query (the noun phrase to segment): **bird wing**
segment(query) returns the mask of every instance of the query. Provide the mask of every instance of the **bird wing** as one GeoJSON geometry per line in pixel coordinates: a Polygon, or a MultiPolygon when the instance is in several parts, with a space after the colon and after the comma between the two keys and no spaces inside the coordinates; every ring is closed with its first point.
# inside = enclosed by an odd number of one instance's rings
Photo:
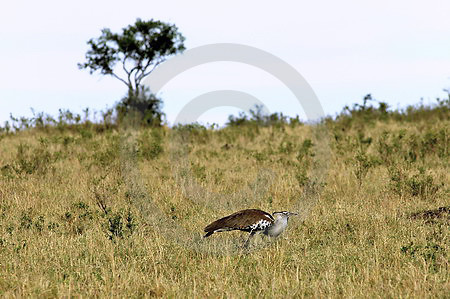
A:
{"type": "Polygon", "coordinates": [[[212,232],[223,229],[229,230],[238,229],[244,229],[248,227],[262,219],[273,222],[274,221],[273,217],[269,213],[256,209],[249,209],[236,212],[230,215],[217,220],[208,225],[204,230],[206,232],[212,232]]]}

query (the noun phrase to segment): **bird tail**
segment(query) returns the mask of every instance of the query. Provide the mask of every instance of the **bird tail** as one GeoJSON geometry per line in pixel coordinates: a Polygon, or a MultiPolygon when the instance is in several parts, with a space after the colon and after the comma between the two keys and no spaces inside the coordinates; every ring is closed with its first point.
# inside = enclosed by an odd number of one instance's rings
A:
{"type": "Polygon", "coordinates": [[[203,237],[203,238],[207,238],[208,237],[214,233],[214,231],[210,231],[206,233],[203,237]]]}

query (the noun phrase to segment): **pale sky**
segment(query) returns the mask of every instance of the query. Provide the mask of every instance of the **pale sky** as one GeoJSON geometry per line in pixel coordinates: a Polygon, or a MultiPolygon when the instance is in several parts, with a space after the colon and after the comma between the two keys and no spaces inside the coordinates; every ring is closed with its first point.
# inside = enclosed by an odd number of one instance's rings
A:
{"type": "MultiPolygon", "coordinates": [[[[30,108],[55,115],[60,107],[79,113],[86,107],[96,110],[112,107],[126,92],[126,86],[116,79],[78,69],[76,64],[83,61],[87,49],[86,41],[101,34],[100,30],[106,27],[116,31],[135,22],[136,18],[147,20],[151,18],[175,24],[186,38],[186,49],[214,43],[237,43],[252,46],[271,53],[294,67],[314,89],[327,115],[334,115],[347,105],[360,101],[365,94],[370,93],[378,100],[387,102],[395,108],[418,103],[422,97],[425,103],[433,103],[436,97],[446,97],[443,88],[450,88],[450,0],[410,1],[381,0],[375,1],[346,0],[336,1],[170,1],[29,1],[19,0],[4,2],[0,13],[0,124],[7,120],[11,112],[14,116],[31,116],[30,108]]],[[[288,88],[270,74],[257,68],[237,62],[215,62],[194,68],[179,75],[163,88],[160,95],[164,101],[164,110],[171,125],[178,113],[191,99],[211,91],[226,89],[247,92],[262,101],[271,112],[282,112],[291,116],[302,115],[302,108],[288,88]]],[[[223,123],[230,113],[238,113],[236,108],[216,108],[205,113],[198,121],[223,123]]]]}

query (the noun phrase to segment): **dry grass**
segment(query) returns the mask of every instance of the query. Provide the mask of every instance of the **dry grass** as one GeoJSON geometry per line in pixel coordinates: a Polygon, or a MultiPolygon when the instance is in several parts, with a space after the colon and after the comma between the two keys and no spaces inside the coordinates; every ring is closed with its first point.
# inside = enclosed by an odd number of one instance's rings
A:
{"type": "Polygon", "coordinates": [[[178,130],[160,129],[96,132],[90,131],[27,131],[0,138],[0,295],[7,297],[92,297],[364,297],[446,297],[450,294],[449,273],[449,214],[429,220],[410,216],[418,212],[449,206],[448,120],[426,123],[381,122],[371,126],[342,128],[337,124],[329,124],[330,150],[319,154],[318,142],[308,126],[239,127],[213,131],[186,127],[178,130]],[[291,210],[302,213],[302,217],[291,220],[288,230],[277,240],[258,239],[249,252],[241,248],[245,236],[238,232],[218,234],[206,240],[201,239],[203,227],[216,218],[244,208],[260,208],[268,211],[291,210]],[[304,193],[313,180],[320,179],[325,166],[319,161],[326,153],[328,163],[326,184],[316,192],[304,193]],[[314,140],[310,148],[306,139],[314,140]],[[381,138],[387,129],[389,137],[381,138]]]}

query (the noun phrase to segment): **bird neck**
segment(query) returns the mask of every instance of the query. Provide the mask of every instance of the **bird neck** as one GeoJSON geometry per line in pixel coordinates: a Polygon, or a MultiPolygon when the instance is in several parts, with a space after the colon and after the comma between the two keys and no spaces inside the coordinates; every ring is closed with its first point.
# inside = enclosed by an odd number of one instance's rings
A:
{"type": "Polygon", "coordinates": [[[287,226],[288,222],[288,218],[286,217],[280,217],[282,218],[278,218],[274,223],[274,225],[275,225],[285,228],[287,226]]]}
{"type": "Polygon", "coordinates": [[[288,218],[286,217],[281,217],[277,219],[276,219],[273,225],[269,228],[268,233],[271,237],[276,237],[284,231],[287,226],[288,222],[288,218]]]}

